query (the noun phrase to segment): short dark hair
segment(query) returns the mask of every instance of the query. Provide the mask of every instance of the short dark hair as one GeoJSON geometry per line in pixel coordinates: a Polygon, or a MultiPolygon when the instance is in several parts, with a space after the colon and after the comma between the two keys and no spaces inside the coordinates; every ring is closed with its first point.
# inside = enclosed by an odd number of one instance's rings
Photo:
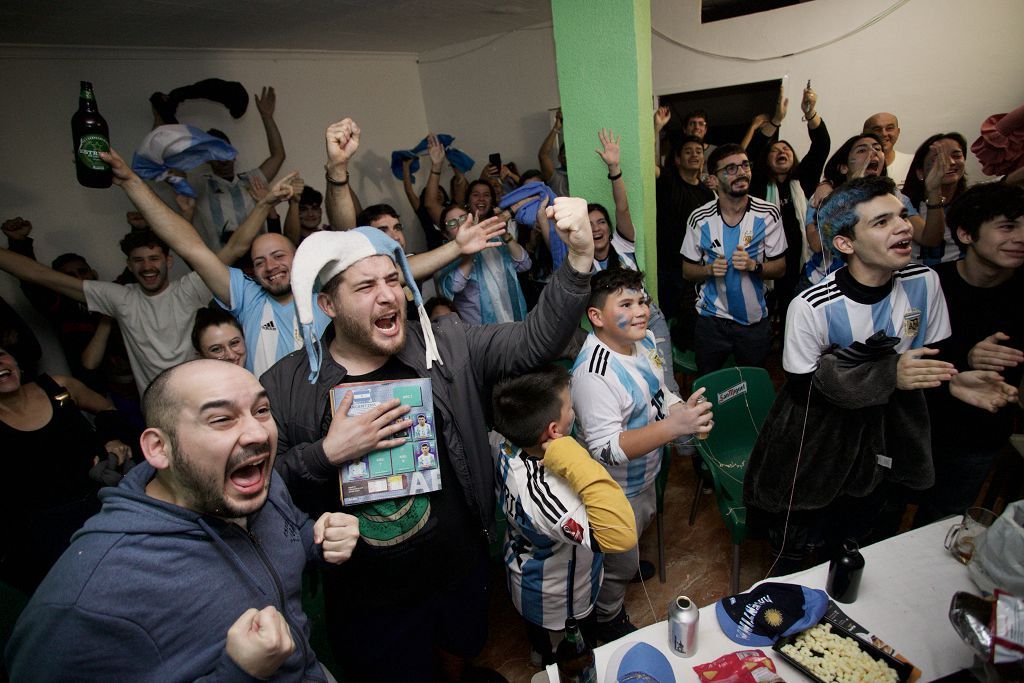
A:
{"type": "Polygon", "coordinates": [[[539,169],[527,169],[520,177],[520,185],[523,185],[534,180],[544,181],[543,175],[539,169]]]}
{"type": "Polygon", "coordinates": [[[73,262],[80,261],[88,267],[89,265],[85,257],[71,252],[58,255],[51,263],[51,268],[55,270],[59,270],[63,267],[73,262]]]}
{"type": "Polygon", "coordinates": [[[120,241],[120,249],[126,256],[130,256],[131,252],[138,248],[147,247],[154,247],[158,248],[163,252],[165,256],[169,253],[168,245],[154,232],[150,229],[136,230],[129,233],[120,241]]]}
{"type": "Polygon", "coordinates": [[[244,336],[242,328],[237,319],[228,311],[218,306],[214,305],[197,309],[191,336],[191,342],[196,352],[202,355],[202,351],[200,341],[202,333],[209,327],[225,324],[234,326],[244,336]]]}
{"type": "Polygon", "coordinates": [[[724,158],[738,154],[746,154],[745,148],[740,145],[733,143],[728,143],[715,148],[708,157],[707,164],[708,171],[713,174],[718,173],[717,165],[724,158]]]}
{"type": "Polygon", "coordinates": [[[181,368],[199,360],[193,360],[165,369],[152,380],[144,392],[142,399],[142,410],[146,427],[159,429],[169,437],[173,445],[176,441],[177,417],[183,404],[182,400],[178,392],[172,391],[168,386],[175,373],[181,368]]]}
{"type": "Polygon", "coordinates": [[[369,226],[371,222],[385,216],[389,216],[399,220],[400,217],[397,211],[389,204],[381,203],[364,208],[358,215],[355,222],[359,226],[369,226]]]}
{"type": "Polygon", "coordinates": [[[953,201],[945,215],[946,222],[958,243],[957,228],[963,229],[974,240],[978,239],[980,226],[986,222],[1002,216],[1010,220],[1015,220],[1024,214],[1024,188],[1000,182],[974,185],[953,201]]]}
{"type": "Polygon", "coordinates": [[[894,195],[895,183],[891,178],[880,176],[869,176],[855,179],[841,185],[824,200],[817,213],[817,224],[823,235],[826,248],[830,248],[834,237],[841,235],[855,240],[854,227],[859,220],[856,210],[857,206],[878,197],[886,195],[894,195]]]}
{"type": "Polygon", "coordinates": [[[205,131],[210,135],[230,144],[230,140],[226,134],[222,131],[216,128],[212,128],[205,131]]]}
{"type": "Polygon", "coordinates": [[[298,202],[300,205],[314,205],[318,206],[322,205],[323,199],[322,193],[309,186],[304,186],[298,202]]]}
{"type": "Polygon", "coordinates": [[[432,296],[424,304],[424,308],[427,314],[428,318],[432,315],[433,311],[440,306],[444,306],[450,309],[454,313],[458,312],[454,302],[446,297],[440,296],[432,296]]]}
{"type": "Polygon", "coordinates": [[[611,268],[599,272],[591,277],[591,292],[587,308],[602,308],[609,296],[621,290],[632,289],[640,291],[644,289],[643,273],[641,271],[623,268],[611,268]]]}
{"type": "Polygon", "coordinates": [[[703,150],[703,140],[697,136],[685,134],[678,138],[678,147],[676,150],[676,156],[680,153],[684,145],[692,143],[701,145],[703,150]]]}
{"type": "Polygon", "coordinates": [[[691,119],[698,118],[703,118],[706,124],[709,121],[707,113],[704,109],[698,108],[686,113],[682,121],[684,129],[691,119]]]}
{"type": "Polygon", "coordinates": [[[519,448],[529,448],[539,444],[542,434],[550,423],[558,421],[562,410],[562,391],[569,386],[570,378],[568,371],[562,366],[553,364],[532,372],[505,379],[495,385],[492,396],[494,429],[519,448]]]}

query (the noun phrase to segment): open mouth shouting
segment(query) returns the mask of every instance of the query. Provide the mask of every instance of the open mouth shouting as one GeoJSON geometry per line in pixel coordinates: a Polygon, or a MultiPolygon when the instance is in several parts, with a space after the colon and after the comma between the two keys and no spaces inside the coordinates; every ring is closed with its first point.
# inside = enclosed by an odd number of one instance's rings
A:
{"type": "Polygon", "coordinates": [[[398,335],[400,331],[398,323],[398,312],[394,311],[376,318],[373,322],[375,328],[387,337],[393,337],[398,335]]]}
{"type": "Polygon", "coordinates": [[[263,453],[250,457],[230,470],[228,479],[234,489],[240,494],[247,497],[260,494],[265,488],[269,475],[269,466],[271,461],[268,444],[263,453]]]}

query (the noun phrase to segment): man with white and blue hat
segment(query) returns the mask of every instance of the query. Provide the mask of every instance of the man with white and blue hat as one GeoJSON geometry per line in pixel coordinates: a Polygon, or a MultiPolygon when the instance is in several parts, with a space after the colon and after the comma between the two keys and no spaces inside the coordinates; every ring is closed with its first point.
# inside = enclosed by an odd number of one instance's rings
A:
{"type": "Polygon", "coordinates": [[[329,633],[335,657],[348,680],[434,681],[439,670],[447,680],[489,680],[467,664],[482,649],[487,637],[487,544],[494,536],[494,484],[485,410],[492,385],[500,378],[522,373],[554,359],[568,343],[586,307],[594,248],[584,199],[560,198],[548,210],[570,254],[524,322],[499,325],[467,325],[453,315],[430,324],[401,247],[377,228],[362,227],[346,232],[315,232],[299,246],[292,267],[292,286],[306,347],[282,359],[262,377],[280,433],[277,467],[301,510],[340,510],[338,470],[344,464],[375,450],[400,446],[405,439],[392,437],[410,430],[409,409],[393,400],[358,416],[346,417],[352,394],[345,396],[333,418],[328,394],[337,384],[419,378],[431,379],[441,491],[346,508],[359,518],[361,539],[345,571],[324,574],[329,633]],[[318,307],[333,320],[321,339],[314,339],[310,293],[319,284],[318,307]],[[412,291],[421,322],[407,330],[402,279],[412,291]]]}

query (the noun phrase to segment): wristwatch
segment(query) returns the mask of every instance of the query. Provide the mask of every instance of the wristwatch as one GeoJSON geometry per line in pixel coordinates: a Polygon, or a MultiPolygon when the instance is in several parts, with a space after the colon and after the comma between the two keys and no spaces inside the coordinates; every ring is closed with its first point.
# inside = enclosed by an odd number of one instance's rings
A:
{"type": "Polygon", "coordinates": [[[763,264],[760,262],[755,262],[755,266],[751,272],[754,274],[760,275],[762,273],[763,269],[763,264]]]}

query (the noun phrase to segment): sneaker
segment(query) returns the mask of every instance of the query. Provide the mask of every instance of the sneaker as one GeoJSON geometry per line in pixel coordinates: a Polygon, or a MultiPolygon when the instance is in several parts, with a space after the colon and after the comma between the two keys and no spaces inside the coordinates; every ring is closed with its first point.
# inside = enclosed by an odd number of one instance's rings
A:
{"type": "Polygon", "coordinates": [[[631,622],[623,606],[619,614],[611,620],[606,622],[598,622],[596,628],[596,636],[598,640],[604,643],[611,642],[638,630],[631,622]]]}
{"type": "Polygon", "coordinates": [[[633,583],[639,583],[648,581],[654,577],[656,570],[654,563],[644,560],[639,560],[639,569],[630,582],[633,583]]]}

